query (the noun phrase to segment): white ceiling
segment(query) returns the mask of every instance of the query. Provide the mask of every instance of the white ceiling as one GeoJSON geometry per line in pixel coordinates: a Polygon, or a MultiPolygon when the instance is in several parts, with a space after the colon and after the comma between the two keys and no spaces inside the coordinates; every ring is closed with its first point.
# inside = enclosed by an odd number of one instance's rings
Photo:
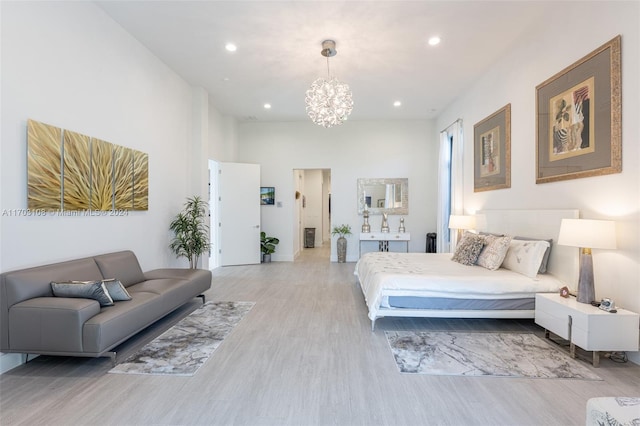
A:
{"type": "Polygon", "coordinates": [[[349,84],[353,92],[354,108],[350,120],[377,119],[422,119],[435,117],[466,89],[499,58],[515,46],[520,38],[543,23],[545,13],[553,13],[552,7],[559,2],[522,1],[235,1],[96,1],[105,12],[190,84],[205,87],[218,110],[241,120],[277,121],[306,120],[304,93],[315,78],[327,75],[326,59],[320,54],[323,39],[335,39],[338,55],[330,59],[331,74],[349,84]],[[436,47],[428,46],[427,39],[438,34],[443,41],[436,47]],[[238,48],[233,54],[224,49],[227,42],[234,42],[238,48]],[[403,102],[400,108],[392,107],[395,100],[403,102]],[[263,108],[265,102],[273,105],[269,111],[263,108]]]}

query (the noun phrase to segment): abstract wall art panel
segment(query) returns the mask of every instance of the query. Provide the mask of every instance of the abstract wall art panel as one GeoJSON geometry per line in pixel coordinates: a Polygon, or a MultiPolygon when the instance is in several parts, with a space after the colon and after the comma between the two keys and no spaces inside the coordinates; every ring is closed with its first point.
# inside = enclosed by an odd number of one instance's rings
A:
{"type": "Polygon", "coordinates": [[[133,157],[134,167],[133,165],[134,174],[133,207],[134,210],[148,210],[148,154],[139,151],[133,150],[133,157]]]}
{"type": "Polygon", "coordinates": [[[61,209],[61,199],[62,195],[61,176],[62,129],[32,120],[28,120],[27,131],[27,171],[28,176],[27,181],[27,207],[32,210],[41,209],[50,211],[61,209]]]}
{"type": "Polygon", "coordinates": [[[91,159],[92,163],[91,186],[91,209],[100,211],[111,210],[113,206],[113,151],[114,145],[108,142],[98,139],[93,138],[91,144],[91,159]]]}
{"type": "Polygon", "coordinates": [[[114,149],[113,159],[114,163],[114,206],[115,210],[129,210],[133,209],[133,150],[125,147],[116,145],[114,149]]]}
{"type": "Polygon", "coordinates": [[[86,210],[90,208],[91,174],[90,137],[74,132],[68,130],[64,130],[63,135],[63,210],[86,210]]]}

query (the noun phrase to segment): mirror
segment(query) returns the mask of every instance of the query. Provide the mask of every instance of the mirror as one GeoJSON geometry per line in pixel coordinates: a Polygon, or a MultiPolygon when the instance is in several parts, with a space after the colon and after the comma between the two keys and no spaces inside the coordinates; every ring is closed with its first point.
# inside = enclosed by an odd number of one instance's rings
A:
{"type": "Polygon", "coordinates": [[[370,179],[360,178],[358,181],[358,197],[357,201],[358,205],[358,214],[362,214],[365,208],[365,204],[369,214],[380,214],[385,213],[393,215],[404,215],[408,214],[408,178],[398,178],[394,179],[390,178],[370,179]]]}

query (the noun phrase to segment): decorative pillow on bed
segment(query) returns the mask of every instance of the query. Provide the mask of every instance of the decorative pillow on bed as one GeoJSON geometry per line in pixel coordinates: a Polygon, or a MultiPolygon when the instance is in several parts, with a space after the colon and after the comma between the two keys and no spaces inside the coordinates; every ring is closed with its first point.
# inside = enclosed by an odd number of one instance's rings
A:
{"type": "Polygon", "coordinates": [[[546,250],[549,245],[548,241],[532,241],[516,240],[512,239],[510,243],[509,249],[502,264],[502,267],[532,278],[536,277],[546,250]]]}
{"type": "Polygon", "coordinates": [[[478,257],[476,264],[490,270],[497,270],[502,264],[509,248],[510,247],[511,237],[497,237],[493,235],[484,235],[485,245],[478,257]]]}
{"type": "Polygon", "coordinates": [[[100,306],[110,306],[114,305],[113,301],[102,281],[70,281],[66,282],[51,282],[52,293],[57,297],[80,298],[92,299],[97,300],[100,304],[100,306]]]}
{"type": "Polygon", "coordinates": [[[455,250],[452,260],[465,265],[474,265],[476,262],[485,244],[485,237],[466,231],[463,235],[455,250]]]}
{"type": "Polygon", "coordinates": [[[533,238],[518,236],[514,236],[513,239],[515,240],[538,241],[546,241],[549,243],[549,247],[546,250],[544,255],[538,273],[546,273],[551,249],[553,241],[553,239],[547,239],[533,238]]]}
{"type": "Polygon", "coordinates": [[[126,289],[120,281],[116,279],[105,279],[101,281],[103,282],[109,294],[113,301],[122,301],[131,300],[132,298],[126,289]]]}

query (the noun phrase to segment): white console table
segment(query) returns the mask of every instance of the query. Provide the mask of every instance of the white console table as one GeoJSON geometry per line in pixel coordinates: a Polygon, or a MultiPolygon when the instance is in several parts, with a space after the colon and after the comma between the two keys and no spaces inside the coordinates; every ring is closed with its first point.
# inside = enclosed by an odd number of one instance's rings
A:
{"type": "Polygon", "coordinates": [[[408,246],[410,239],[410,233],[406,232],[402,233],[392,232],[373,232],[369,233],[360,233],[359,244],[359,258],[362,253],[362,243],[366,241],[374,241],[378,242],[378,251],[387,252],[389,251],[389,243],[397,241],[400,242],[404,242],[406,251],[408,254],[408,246]]]}

